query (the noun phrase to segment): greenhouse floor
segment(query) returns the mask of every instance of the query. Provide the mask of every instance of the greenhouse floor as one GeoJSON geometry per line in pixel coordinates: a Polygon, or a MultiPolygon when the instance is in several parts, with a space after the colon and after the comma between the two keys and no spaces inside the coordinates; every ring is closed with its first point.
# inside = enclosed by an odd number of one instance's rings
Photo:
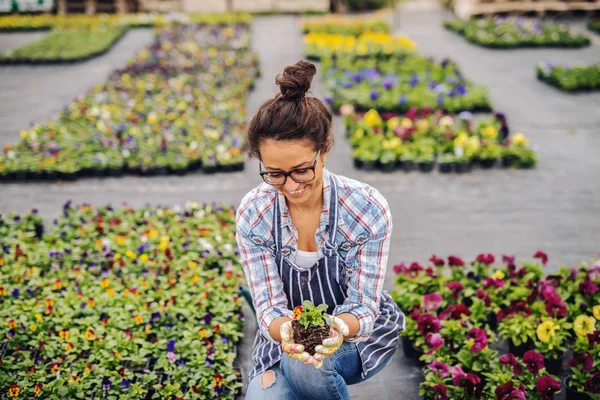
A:
{"type": "MultiPolygon", "coordinates": [[[[510,253],[527,260],[540,248],[550,255],[550,271],[561,264],[575,265],[598,255],[600,240],[600,156],[600,93],[564,94],[536,80],[534,67],[542,60],[600,62],[600,51],[597,35],[592,46],[582,50],[546,49],[500,51],[477,47],[441,27],[447,12],[437,9],[412,8],[397,14],[397,29],[417,42],[422,53],[438,58],[447,57],[456,60],[470,79],[488,87],[496,109],[506,114],[511,130],[524,132],[537,147],[541,161],[535,170],[478,170],[466,175],[367,172],[354,169],[340,118],[334,119],[337,143],[328,164],[331,171],[369,183],[379,189],[391,205],[395,225],[386,288],[393,289],[392,265],[401,261],[426,260],[434,253],[440,255],[457,254],[469,259],[483,251],[497,254],[510,253]]],[[[52,220],[67,200],[98,204],[126,202],[134,206],[183,204],[187,201],[236,204],[246,192],[259,183],[256,161],[248,161],[244,172],[214,176],[198,174],[176,177],[86,179],[70,183],[0,184],[0,212],[14,211],[21,212],[37,207],[44,218],[52,220]]],[[[105,56],[80,64],[66,66],[22,67],[0,67],[0,145],[17,142],[19,131],[32,123],[45,121],[89,87],[104,81],[111,70],[122,65],[138,50],[151,41],[151,30],[133,29],[105,56]]],[[[261,103],[275,93],[274,78],[285,66],[302,58],[303,49],[297,16],[267,16],[254,18],[252,44],[260,56],[262,75],[249,99],[249,113],[255,111],[261,103]]],[[[417,399],[420,368],[405,361],[400,349],[393,361],[382,373],[350,390],[352,399],[417,399]]],[[[256,323],[249,317],[240,354],[240,364],[246,376],[251,363],[249,359],[256,323]]],[[[41,33],[0,34],[0,51],[37,39],[41,33]]],[[[325,95],[318,76],[313,83],[313,94],[320,97],[325,95]]],[[[575,23],[581,31],[584,23],[575,23]]]]}

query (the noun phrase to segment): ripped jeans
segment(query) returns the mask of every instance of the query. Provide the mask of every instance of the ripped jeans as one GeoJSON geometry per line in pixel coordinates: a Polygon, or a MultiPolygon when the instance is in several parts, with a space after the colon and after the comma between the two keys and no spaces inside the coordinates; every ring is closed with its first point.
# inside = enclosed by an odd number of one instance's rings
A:
{"type": "MultiPolygon", "coordinates": [[[[264,389],[261,381],[263,374],[255,376],[249,384],[246,393],[245,400],[311,400],[315,399],[324,400],[345,400],[350,399],[347,386],[359,383],[366,380],[361,377],[362,363],[356,344],[344,342],[337,352],[325,359],[321,369],[316,369],[311,365],[307,365],[301,362],[291,359],[284,353],[281,360],[268,370],[264,374],[274,373],[275,381],[264,389]]],[[[383,369],[392,360],[395,350],[382,359],[381,364],[369,373],[369,378],[383,369]]]]}

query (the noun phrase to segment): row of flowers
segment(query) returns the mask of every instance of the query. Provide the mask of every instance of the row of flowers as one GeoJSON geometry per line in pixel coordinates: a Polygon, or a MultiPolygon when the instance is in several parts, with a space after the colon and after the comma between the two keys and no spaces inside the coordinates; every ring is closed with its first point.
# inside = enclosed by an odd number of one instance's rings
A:
{"type": "Polygon", "coordinates": [[[504,255],[500,264],[492,254],[480,254],[471,264],[454,255],[444,259],[433,256],[427,265],[417,263],[396,265],[394,269],[397,274],[397,289],[392,296],[408,316],[406,330],[402,333],[405,352],[419,360],[425,373],[420,392],[427,399],[553,399],[561,389],[561,379],[567,391],[567,399],[597,397],[600,393],[600,330],[597,325],[600,314],[600,260],[590,266],[583,263],[577,268],[560,267],[553,273],[546,275],[543,268],[548,262],[548,256],[540,250],[533,256],[537,261],[518,264],[513,256],[504,255]]]}
{"type": "Polygon", "coordinates": [[[258,59],[255,53],[245,50],[206,48],[203,44],[220,45],[243,43],[249,31],[249,25],[214,25],[208,29],[203,25],[167,25],[159,28],[152,44],[137,54],[125,68],[115,71],[104,85],[95,86],[86,94],[65,107],[57,119],[21,132],[21,141],[13,146],[7,144],[0,156],[0,180],[41,179],[73,179],[83,176],[121,175],[127,173],[149,175],[170,173],[181,174],[200,167],[206,172],[242,170],[244,160],[242,152],[246,97],[258,73],[258,59]]]}
{"type": "Polygon", "coordinates": [[[444,25],[447,29],[457,32],[465,37],[468,41],[482,46],[494,48],[539,47],[582,47],[590,45],[590,39],[586,36],[574,33],[569,27],[563,24],[552,23],[533,18],[516,17],[512,18],[500,17],[485,17],[466,21],[458,20],[445,21],[444,25]]]}
{"type": "Polygon", "coordinates": [[[537,75],[538,79],[558,88],[567,91],[596,90],[600,89],[600,64],[584,65],[562,65],[549,62],[542,62],[537,67],[537,75]]]}
{"type": "Polygon", "coordinates": [[[101,55],[111,49],[126,32],[126,27],[102,26],[94,29],[56,30],[39,40],[0,55],[0,64],[40,64],[82,61],[101,55]]]}
{"type": "Polygon", "coordinates": [[[304,36],[305,52],[307,58],[313,60],[320,60],[326,56],[334,55],[354,55],[364,57],[388,57],[394,55],[400,55],[413,52],[417,46],[411,39],[403,35],[393,36],[387,33],[380,33],[368,31],[357,36],[328,33],[309,33],[304,36]]]}
{"type": "Polygon", "coordinates": [[[389,23],[382,18],[380,14],[376,13],[369,16],[351,17],[331,14],[322,16],[315,16],[303,19],[300,23],[302,32],[304,34],[322,33],[344,35],[358,36],[366,32],[381,33],[390,33],[391,27],[389,23]]]}
{"type": "Polygon", "coordinates": [[[390,111],[405,112],[412,107],[438,109],[443,109],[451,113],[457,113],[463,111],[487,111],[491,109],[491,101],[486,87],[476,85],[465,77],[456,63],[447,59],[440,62],[418,54],[404,54],[386,59],[364,58],[349,55],[328,57],[323,60],[323,65],[325,85],[331,95],[326,100],[331,103],[334,110],[338,110],[344,104],[350,104],[359,110],[376,109],[380,111],[390,111]]]}
{"type": "Polygon", "coordinates": [[[202,24],[251,24],[251,18],[250,14],[167,14],[141,14],[98,14],[94,15],[72,14],[57,15],[49,14],[16,14],[0,16],[0,31],[24,31],[47,30],[57,28],[81,28],[100,24],[113,26],[124,25],[131,27],[151,27],[174,22],[202,24]]]}
{"type": "Polygon", "coordinates": [[[32,220],[37,221],[36,212],[22,216],[11,214],[0,219],[0,324],[4,339],[0,345],[0,392],[3,398],[117,398],[121,399],[166,398],[204,399],[209,398],[232,398],[241,384],[235,371],[236,343],[242,335],[244,316],[241,310],[243,300],[237,294],[243,278],[235,245],[235,208],[209,205],[187,204],[184,208],[116,208],[85,205],[75,207],[67,203],[51,230],[38,239],[22,240],[30,234],[32,220]]]}
{"type": "Polygon", "coordinates": [[[345,115],[345,124],[352,148],[355,167],[371,170],[377,168],[389,172],[399,169],[409,172],[417,169],[423,172],[432,172],[436,162],[441,173],[457,172],[462,173],[471,171],[472,167],[492,168],[497,165],[516,168],[532,168],[537,162],[537,156],[524,134],[519,132],[511,136],[505,115],[497,113],[491,119],[475,121],[471,113],[463,112],[457,115],[448,115],[440,111],[434,112],[428,109],[411,109],[405,114],[400,116],[393,113],[385,113],[381,115],[375,110],[371,110],[364,114],[354,114],[350,106],[343,106],[342,111],[345,115]]]}

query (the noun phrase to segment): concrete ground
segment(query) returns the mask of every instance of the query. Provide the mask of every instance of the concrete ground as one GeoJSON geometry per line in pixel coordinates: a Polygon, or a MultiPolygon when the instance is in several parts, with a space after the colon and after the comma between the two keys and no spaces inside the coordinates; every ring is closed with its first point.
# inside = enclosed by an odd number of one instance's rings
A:
{"type": "MultiPolygon", "coordinates": [[[[507,114],[511,130],[525,132],[539,151],[541,161],[537,168],[530,171],[478,170],[466,175],[445,175],[396,172],[392,174],[354,170],[339,117],[334,120],[337,143],[327,165],[333,172],[363,181],[377,187],[391,204],[395,227],[386,287],[393,289],[391,265],[404,260],[426,261],[432,253],[439,255],[457,254],[469,259],[480,252],[511,253],[525,260],[540,248],[550,255],[550,270],[563,263],[574,265],[598,255],[600,248],[600,156],[600,93],[566,94],[535,80],[535,65],[542,60],[600,62],[598,41],[590,48],[577,50],[545,49],[504,51],[483,49],[470,44],[455,34],[444,30],[441,24],[447,13],[435,7],[409,7],[400,10],[395,21],[398,31],[408,35],[417,42],[422,52],[437,58],[449,57],[457,61],[469,78],[488,87],[496,109],[507,114]]],[[[245,172],[213,176],[194,174],[182,177],[122,178],[90,179],[66,183],[0,184],[0,212],[15,211],[22,212],[36,206],[47,220],[59,215],[62,204],[68,200],[98,204],[127,202],[135,206],[145,204],[166,205],[183,204],[188,201],[237,204],[245,193],[260,182],[256,161],[247,161],[245,172]]],[[[132,30],[107,55],[78,65],[41,67],[0,67],[0,145],[15,142],[21,129],[50,118],[74,97],[93,85],[104,81],[111,70],[124,64],[135,51],[151,41],[150,30],[132,30]]],[[[249,112],[255,111],[261,103],[276,92],[274,78],[288,64],[298,61],[303,55],[298,16],[266,16],[255,18],[252,41],[260,56],[263,73],[249,99],[249,112]]],[[[418,399],[419,368],[406,362],[400,349],[391,364],[371,380],[350,389],[352,399],[418,399]]],[[[249,317],[240,357],[245,376],[250,366],[249,358],[256,323],[249,317]]],[[[38,37],[42,34],[0,34],[0,52],[38,37]]],[[[317,77],[311,92],[320,97],[326,93],[317,77]]]]}

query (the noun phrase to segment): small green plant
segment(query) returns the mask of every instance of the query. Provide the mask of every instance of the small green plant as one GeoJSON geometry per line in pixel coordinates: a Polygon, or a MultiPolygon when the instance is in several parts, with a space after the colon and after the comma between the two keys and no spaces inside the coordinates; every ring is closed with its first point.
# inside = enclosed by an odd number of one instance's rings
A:
{"type": "Polygon", "coordinates": [[[328,307],[328,304],[321,304],[318,306],[313,305],[312,301],[305,300],[302,307],[301,314],[298,321],[305,329],[311,326],[318,326],[320,327],[325,326],[326,318],[324,314],[328,307]]]}

